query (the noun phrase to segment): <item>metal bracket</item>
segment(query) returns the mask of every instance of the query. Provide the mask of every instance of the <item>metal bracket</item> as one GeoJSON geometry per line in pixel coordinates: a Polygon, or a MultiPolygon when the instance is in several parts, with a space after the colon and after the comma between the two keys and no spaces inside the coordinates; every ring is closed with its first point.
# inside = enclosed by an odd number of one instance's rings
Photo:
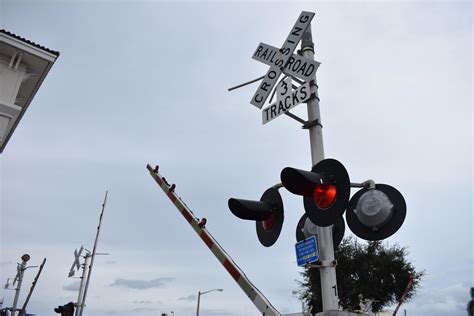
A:
{"type": "Polygon", "coordinates": [[[315,268],[319,268],[317,269],[324,267],[334,267],[337,265],[337,261],[336,259],[331,261],[330,260],[324,261],[319,260],[314,263],[316,264],[310,263],[309,262],[306,266],[306,267],[315,268]]]}
{"type": "Polygon", "coordinates": [[[279,189],[283,187],[283,184],[282,183],[278,183],[274,185],[270,188],[279,189]]]}
{"type": "Polygon", "coordinates": [[[302,129],[309,129],[315,126],[319,126],[318,125],[322,128],[323,128],[322,124],[320,123],[318,119],[314,119],[316,120],[310,122],[306,122],[302,127],[302,129]]]}
{"type": "Polygon", "coordinates": [[[253,83],[257,81],[262,80],[265,76],[266,75],[259,77],[255,79],[249,81],[238,85],[227,89],[229,90],[227,91],[231,91],[236,89],[253,83]]]}
{"type": "Polygon", "coordinates": [[[169,187],[168,192],[174,192],[174,191],[176,187],[176,186],[177,185],[173,184],[169,187]]]}
{"type": "Polygon", "coordinates": [[[361,183],[350,183],[351,188],[352,187],[355,187],[371,189],[375,189],[375,184],[374,180],[369,179],[361,183]]]}
{"type": "Polygon", "coordinates": [[[314,54],[315,53],[314,48],[314,43],[308,43],[307,46],[302,48],[301,50],[301,54],[305,51],[310,51],[314,54]]]}
{"type": "Polygon", "coordinates": [[[304,120],[288,111],[287,110],[284,114],[292,118],[300,123],[305,124],[307,124],[307,121],[304,120]]]}

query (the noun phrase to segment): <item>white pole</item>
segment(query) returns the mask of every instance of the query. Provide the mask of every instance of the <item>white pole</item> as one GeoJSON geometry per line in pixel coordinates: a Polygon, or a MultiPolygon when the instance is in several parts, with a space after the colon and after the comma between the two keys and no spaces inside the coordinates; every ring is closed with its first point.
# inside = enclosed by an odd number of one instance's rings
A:
{"type": "Polygon", "coordinates": [[[96,252],[97,244],[99,236],[101,225],[103,215],[106,203],[108,192],[109,191],[106,191],[104,200],[99,220],[99,224],[97,228],[97,231],[95,240],[91,256],[91,261],[88,269],[87,278],[85,286],[81,304],[81,310],[79,315],[82,316],[83,311],[85,306],[85,301],[92,270],[93,265],[96,252]]]}
{"type": "Polygon", "coordinates": [[[83,301],[84,283],[88,269],[89,264],[91,256],[91,255],[86,249],[86,255],[84,256],[85,260],[84,262],[82,275],[81,278],[79,290],[77,303],[77,307],[75,312],[75,316],[79,316],[83,307],[83,301]]]}
{"type": "Polygon", "coordinates": [[[24,272],[26,269],[26,264],[30,257],[26,255],[24,255],[20,258],[22,258],[22,263],[17,266],[18,271],[18,275],[17,286],[15,290],[15,294],[13,303],[11,311],[11,316],[15,316],[17,310],[17,306],[20,292],[23,279],[24,272]]]}
{"type": "MultiPolygon", "coordinates": [[[[311,87],[311,93],[315,93],[316,97],[307,103],[308,115],[308,121],[316,123],[309,127],[310,142],[311,146],[312,166],[324,159],[324,153],[321,122],[318,96],[316,74],[314,80],[316,86],[311,87]]],[[[324,266],[320,268],[322,301],[323,311],[334,310],[338,310],[338,302],[336,278],[336,270],[334,266],[324,266]]],[[[317,227],[320,260],[324,263],[334,261],[334,254],[332,232],[332,226],[326,227],[321,227],[317,227]]],[[[311,28],[310,24],[302,38],[302,52],[304,57],[314,60],[314,46],[312,41],[311,28]]]]}

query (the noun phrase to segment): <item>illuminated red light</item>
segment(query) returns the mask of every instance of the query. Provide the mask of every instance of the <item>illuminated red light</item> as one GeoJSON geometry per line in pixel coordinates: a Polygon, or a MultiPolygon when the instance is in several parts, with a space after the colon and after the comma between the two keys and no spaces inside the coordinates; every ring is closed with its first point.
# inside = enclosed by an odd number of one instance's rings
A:
{"type": "Polygon", "coordinates": [[[324,209],[326,209],[330,207],[334,202],[336,198],[337,193],[336,186],[331,184],[330,185],[320,184],[315,186],[314,193],[314,200],[319,208],[324,209]]]}
{"type": "Polygon", "coordinates": [[[271,231],[274,225],[275,221],[275,216],[276,215],[272,214],[262,221],[263,229],[267,232],[271,231]]]}

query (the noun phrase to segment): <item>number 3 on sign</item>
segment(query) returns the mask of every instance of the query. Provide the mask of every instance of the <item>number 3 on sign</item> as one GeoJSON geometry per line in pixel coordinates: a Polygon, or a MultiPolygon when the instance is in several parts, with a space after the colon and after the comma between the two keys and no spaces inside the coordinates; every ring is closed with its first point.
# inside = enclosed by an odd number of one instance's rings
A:
{"type": "Polygon", "coordinates": [[[289,77],[284,80],[280,82],[281,83],[277,85],[277,101],[284,100],[287,96],[291,96],[292,92],[292,84],[291,77],[289,77]]]}

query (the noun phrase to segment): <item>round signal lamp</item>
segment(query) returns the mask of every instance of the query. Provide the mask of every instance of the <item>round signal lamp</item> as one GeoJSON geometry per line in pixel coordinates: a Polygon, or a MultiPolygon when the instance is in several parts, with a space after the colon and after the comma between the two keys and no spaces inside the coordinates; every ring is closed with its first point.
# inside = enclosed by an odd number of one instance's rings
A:
{"type": "Polygon", "coordinates": [[[264,229],[266,232],[270,232],[272,230],[275,223],[275,217],[274,213],[272,213],[266,218],[262,221],[262,225],[264,229]]]}
{"type": "Polygon", "coordinates": [[[332,206],[335,200],[336,200],[337,192],[336,186],[331,184],[319,184],[317,185],[316,185],[313,193],[313,197],[316,204],[320,209],[327,209],[332,206]]]}

